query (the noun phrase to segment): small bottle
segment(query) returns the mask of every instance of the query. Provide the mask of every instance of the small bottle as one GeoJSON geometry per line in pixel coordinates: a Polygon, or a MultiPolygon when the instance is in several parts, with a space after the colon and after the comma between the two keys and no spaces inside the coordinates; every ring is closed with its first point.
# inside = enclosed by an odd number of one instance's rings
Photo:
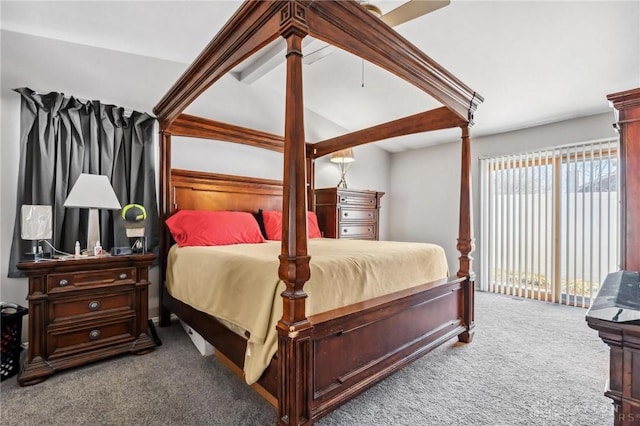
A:
{"type": "Polygon", "coordinates": [[[76,257],[79,257],[81,254],[81,250],[79,241],[76,241],[75,246],[75,251],[74,253],[76,257]]]}
{"type": "Polygon", "coordinates": [[[100,242],[101,241],[97,241],[95,246],[94,249],[94,256],[98,256],[102,254],[102,248],[100,242]]]}

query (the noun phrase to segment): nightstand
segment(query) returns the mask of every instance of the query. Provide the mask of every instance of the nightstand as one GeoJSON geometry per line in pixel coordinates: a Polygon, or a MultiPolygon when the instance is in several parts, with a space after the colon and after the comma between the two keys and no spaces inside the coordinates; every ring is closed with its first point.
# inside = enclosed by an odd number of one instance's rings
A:
{"type": "Polygon", "coordinates": [[[156,345],[149,335],[148,326],[148,269],[155,258],[155,254],[121,256],[103,256],[47,260],[36,262],[21,262],[16,266],[29,277],[29,291],[27,299],[29,304],[28,357],[18,377],[18,383],[23,386],[39,383],[58,371],[124,353],[142,354],[152,351],[156,345]]]}
{"type": "Polygon", "coordinates": [[[379,216],[380,200],[385,192],[339,188],[333,188],[315,189],[316,211],[319,227],[326,238],[379,240],[379,216]]]}

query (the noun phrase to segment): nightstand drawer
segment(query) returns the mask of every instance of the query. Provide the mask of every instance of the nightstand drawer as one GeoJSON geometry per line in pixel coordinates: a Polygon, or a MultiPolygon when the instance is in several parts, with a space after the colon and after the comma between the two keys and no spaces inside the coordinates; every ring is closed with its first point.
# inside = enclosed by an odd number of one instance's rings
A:
{"type": "Polygon", "coordinates": [[[131,267],[126,268],[106,269],[66,273],[51,274],[47,276],[47,291],[51,294],[88,288],[102,287],[117,284],[134,283],[136,279],[135,268],[131,267]]]}
{"type": "Polygon", "coordinates": [[[50,322],[54,322],[68,320],[75,320],[76,316],[86,316],[92,314],[106,314],[113,311],[118,311],[124,309],[134,310],[134,298],[135,294],[133,288],[124,286],[122,290],[101,294],[95,294],[81,295],[74,297],[62,297],[52,298],[50,305],[50,322]]]}
{"type": "Polygon", "coordinates": [[[374,223],[377,222],[377,210],[373,209],[361,209],[345,208],[341,208],[340,213],[341,221],[356,221],[361,222],[365,221],[374,223]]]}
{"type": "Polygon", "coordinates": [[[339,238],[367,239],[375,239],[376,233],[376,226],[373,224],[369,225],[344,225],[340,226],[339,238]]]}
{"type": "Polygon", "coordinates": [[[47,336],[47,348],[49,352],[47,355],[52,358],[67,356],[76,353],[89,351],[100,347],[134,340],[134,326],[135,314],[133,311],[130,316],[124,318],[120,317],[116,320],[79,324],[74,327],[50,327],[47,336]]]}

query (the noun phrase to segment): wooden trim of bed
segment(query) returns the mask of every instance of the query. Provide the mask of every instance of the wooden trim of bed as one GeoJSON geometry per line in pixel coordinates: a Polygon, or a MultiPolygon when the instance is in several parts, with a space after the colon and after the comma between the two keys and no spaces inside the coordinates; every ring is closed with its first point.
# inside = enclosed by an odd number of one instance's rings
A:
{"type": "Polygon", "coordinates": [[[175,136],[193,137],[232,142],[271,150],[278,152],[284,152],[284,140],[282,136],[221,122],[185,114],[181,114],[165,131],[175,136]]]}
{"type": "Polygon", "coordinates": [[[161,130],[167,129],[176,118],[196,99],[208,88],[237,65],[250,56],[276,39],[279,34],[280,11],[284,5],[279,1],[249,1],[244,3],[194,61],[153,109],[159,121],[161,130]]]}
{"type": "Polygon", "coordinates": [[[461,119],[445,107],[441,107],[436,109],[424,112],[347,134],[313,144],[313,158],[318,158],[336,151],[360,145],[404,135],[451,128],[458,127],[467,124],[466,120],[461,119]]]}
{"type": "Polygon", "coordinates": [[[246,1],[155,107],[154,111],[160,122],[160,128],[164,130],[203,92],[234,67],[281,35],[281,23],[291,17],[304,25],[308,34],[352,53],[391,72],[433,97],[464,120],[472,123],[474,112],[483,98],[380,20],[376,18],[354,1],[334,1],[283,0],[279,1],[246,1]]]}

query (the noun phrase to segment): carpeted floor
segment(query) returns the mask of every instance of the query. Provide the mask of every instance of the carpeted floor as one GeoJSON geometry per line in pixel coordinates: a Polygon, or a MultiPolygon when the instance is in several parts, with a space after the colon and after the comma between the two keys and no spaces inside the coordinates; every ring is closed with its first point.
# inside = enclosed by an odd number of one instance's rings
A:
{"type": "MultiPolygon", "coordinates": [[[[471,345],[460,345],[453,340],[372,388],[359,397],[317,422],[321,425],[549,425],[611,426],[613,416],[610,401],[603,396],[604,383],[608,375],[608,350],[595,331],[586,326],[584,309],[516,299],[496,294],[476,293],[476,336],[471,345]]],[[[20,388],[13,377],[0,385],[1,425],[270,425],[275,423],[275,410],[214,358],[200,356],[178,324],[159,330],[163,345],[150,354],[142,356],[124,356],[60,373],[35,386],[20,388]]]]}

